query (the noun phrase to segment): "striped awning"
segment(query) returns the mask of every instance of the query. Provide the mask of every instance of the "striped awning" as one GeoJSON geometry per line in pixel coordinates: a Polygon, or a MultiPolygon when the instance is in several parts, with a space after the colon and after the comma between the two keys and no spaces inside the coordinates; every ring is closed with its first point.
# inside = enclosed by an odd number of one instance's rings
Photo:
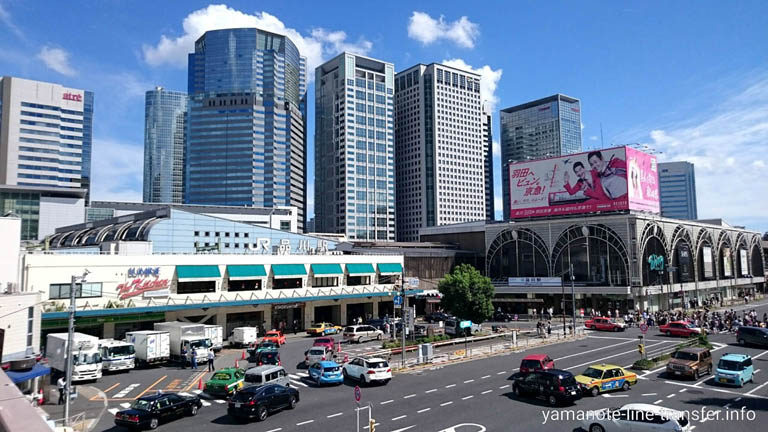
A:
{"type": "Polygon", "coordinates": [[[342,275],[343,271],[340,264],[311,264],[311,269],[315,276],[332,275],[342,275]]]}
{"type": "Polygon", "coordinates": [[[177,275],[179,280],[188,279],[216,279],[221,277],[220,271],[218,265],[205,265],[191,266],[187,265],[185,266],[176,266],[177,275]]]}
{"type": "Polygon", "coordinates": [[[230,280],[246,280],[250,279],[266,277],[267,275],[264,265],[227,265],[227,272],[230,280]]]}
{"type": "Polygon", "coordinates": [[[346,264],[346,268],[349,275],[358,275],[375,274],[375,270],[372,264],[368,263],[354,263],[350,264],[346,264]]]}
{"type": "Polygon", "coordinates": [[[377,263],[378,269],[380,274],[384,275],[385,274],[402,274],[403,270],[402,265],[398,263],[377,263]]]}
{"type": "Polygon", "coordinates": [[[279,278],[288,278],[301,277],[307,275],[306,267],[302,264],[273,264],[271,267],[274,277],[279,278]]]}

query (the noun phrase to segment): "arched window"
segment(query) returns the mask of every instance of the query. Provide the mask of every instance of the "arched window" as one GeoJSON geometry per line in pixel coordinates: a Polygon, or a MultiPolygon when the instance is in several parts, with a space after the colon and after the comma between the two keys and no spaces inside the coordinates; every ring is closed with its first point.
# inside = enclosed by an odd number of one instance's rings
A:
{"type": "Polygon", "coordinates": [[[627,250],[625,244],[614,231],[603,225],[592,225],[578,226],[574,225],[565,230],[558,239],[553,250],[553,273],[567,278],[572,264],[575,281],[588,285],[629,285],[628,273],[627,250]]]}
{"type": "Polygon", "coordinates": [[[707,230],[701,230],[697,237],[696,264],[697,262],[697,280],[701,281],[715,279],[715,267],[714,263],[715,251],[711,235],[707,230]]]}
{"type": "Polygon", "coordinates": [[[717,252],[718,266],[718,279],[729,279],[735,277],[735,272],[733,264],[733,246],[730,237],[727,232],[722,231],[718,237],[718,248],[717,252]]]}
{"type": "Polygon", "coordinates": [[[515,230],[505,230],[498,234],[491,244],[487,253],[488,261],[487,274],[492,279],[505,279],[509,277],[545,277],[549,275],[549,263],[546,245],[538,235],[527,229],[519,229],[515,230]]]}
{"type": "Polygon", "coordinates": [[[750,274],[753,276],[762,276],[765,274],[764,259],[762,253],[762,249],[760,239],[756,237],[756,242],[754,242],[751,248],[751,263],[750,274]]]}

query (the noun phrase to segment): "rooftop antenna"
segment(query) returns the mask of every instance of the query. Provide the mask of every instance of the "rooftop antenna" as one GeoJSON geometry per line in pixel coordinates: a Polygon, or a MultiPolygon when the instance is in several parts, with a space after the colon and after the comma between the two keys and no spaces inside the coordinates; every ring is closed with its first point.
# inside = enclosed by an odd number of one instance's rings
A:
{"type": "Polygon", "coordinates": [[[601,148],[605,148],[604,143],[603,134],[603,130],[602,123],[600,123],[600,126],[601,148]]]}

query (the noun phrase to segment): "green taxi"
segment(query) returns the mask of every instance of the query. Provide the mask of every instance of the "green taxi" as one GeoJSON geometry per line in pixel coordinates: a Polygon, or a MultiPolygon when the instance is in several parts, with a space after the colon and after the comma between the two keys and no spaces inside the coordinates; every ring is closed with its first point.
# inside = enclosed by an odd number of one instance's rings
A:
{"type": "Polygon", "coordinates": [[[218,370],[214,373],[210,380],[205,383],[204,391],[211,396],[229,396],[244,386],[244,378],[245,372],[243,369],[235,368],[227,368],[218,370]]]}

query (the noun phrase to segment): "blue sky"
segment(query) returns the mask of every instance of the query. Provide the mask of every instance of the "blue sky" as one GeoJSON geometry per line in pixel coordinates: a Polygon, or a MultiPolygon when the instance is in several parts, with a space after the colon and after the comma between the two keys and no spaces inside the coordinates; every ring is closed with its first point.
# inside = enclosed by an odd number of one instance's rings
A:
{"type": "MultiPolygon", "coordinates": [[[[584,149],[638,142],[656,149],[661,160],[691,160],[696,166],[700,218],[722,217],[730,223],[768,232],[768,30],[768,5],[761,1],[631,1],[399,2],[345,2],[321,3],[306,1],[261,2],[233,1],[223,4],[189,1],[100,1],[58,2],[27,0],[0,0],[0,74],[55,82],[96,92],[93,162],[93,198],[103,200],[141,200],[144,92],[158,85],[177,90],[186,90],[186,52],[192,51],[192,43],[205,29],[257,25],[289,35],[302,48],[312,67],[345,49],[393,62],[397,72],[416,63],[451,61],[482,73],[484,98],[495,104],[494,135],[498,137],[498,109],[561,92],[581,99],[584,149]]],[[[310,85],[309,145],[313,148],[313,89],[310,85]]],[[[500,214],[500,163],[496,153],[497,210],[500,214]]],[[[313,157],[310,153],[310,175],[313,171],[313,157]]]]}

